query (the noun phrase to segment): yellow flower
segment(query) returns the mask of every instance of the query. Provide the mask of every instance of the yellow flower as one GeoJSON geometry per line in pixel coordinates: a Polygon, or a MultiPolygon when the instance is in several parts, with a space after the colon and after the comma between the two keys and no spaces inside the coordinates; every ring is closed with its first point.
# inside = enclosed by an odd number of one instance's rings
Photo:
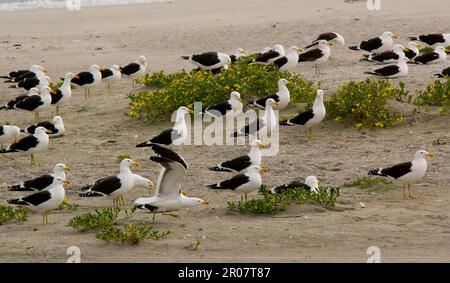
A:
{"type": "Polygon", "coordinates": [[[341,121],[341,117],[339,116],[334,119],[335,121],[335,122],[339,123],[341,121]]]}
{"type": "Polygon", "coordinates": [[[359,131],[360,127],[361,129],[363,125],[362,123],[359,123],[355,124],[355,126],[359,131]]]}
{"type": "Polygon", "coordinates": [[[375,125],[376,127],[383,128],[384,126],[384,124],[380,122],[376,122],[375,125]]]}

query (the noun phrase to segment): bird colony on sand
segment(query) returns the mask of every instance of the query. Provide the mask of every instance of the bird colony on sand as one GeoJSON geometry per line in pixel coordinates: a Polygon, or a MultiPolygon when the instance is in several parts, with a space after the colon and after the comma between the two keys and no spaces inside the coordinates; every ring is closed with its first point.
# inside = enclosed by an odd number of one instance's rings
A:
{"type": "MultiPolygon", "coordinates": [[[[76,74],[67,72],[56,85],[47,74],[47,70],[40,65],[33,65],[27,70],[12,71],[1,77],[13,88],[22,89],[24,93],[5,103],[0,110],[16,110],[34,112],[36,123],[23,128],[11,125],[0,125],[0,154],[10,153],[31,155],[32,165],[36,165],[35,153],[47,152],[50,138],[62,137],[66,133],[59,107],[68,103],[72,95],[72,88],[84,89],[86,98],[91,95],[91,89],[104,82],[109,93],[112,86],[123,78],[130,78],[133,85],[136,79],[145,74],[147,66],[146,58],[141,55],[134,62],[122,67],[114,64],[109,68],[102,68],[94,63],[87,70],[76,74]],[[39,113],[48,111],[52,105],[56,107],[56,115],[51,121],[40,121],[39,113]]],[[[319,89],[312,107],[290,119],[279,121],[273,110],[284,110],[291,100],[286,78],[278,81],[278,92],[259,99],[244,102],[238,92],[232,91],[227,101],[205,108],[202,115],[236,117],[243,112],[245,104],[265,112],[256,119],[234,133],[233,137],[250,136],[250,153],[217,164],[208,169],[215,172],[230,172],[235,175],[206,187],[215,190],[230,190],[240,195],[242,201],[247,200],[247,195],[258,190],[262,183],[261,173],[269,171],[266,167],[261,167],[264,144],[257,138],[260,132],[273,132],[276,126],[305,126],[310,141],[314,139],[312,129],[321,123],[326,114],[323,90],[319,89]]],[[[206,200],[188,196],[181,188],[181,182],[189,166],[185,159],[167,146],[180,145],[189,138],[185,116],[194,112],[183,106],[177,110],[174,126],[135,146],[150,148],[154,153],[149,159],[161,166],[154,196],[135,199],[134,206],[154,214],[159,213],[165,214],[185,208],[209,204],[206,200]]],[[[408,75],[408,63],[424,65],[447,62],[446,46],[450,46],[450,34],[430,34],[411,37],[406,47],[395,43],[396,35],[388,31],[377,37],[362,41],[358,45],[350,46],[351,50],[368,52],[359,60],[385,65],[365,73],[384,78],[396,78],[408,75]],[[421,43],[434,48],[431,53],[420,54],[421,43]]],[[[264,48],[249,64],[275,65],[281,70],[291,70],[304,62],[312,62],[318,75],[321,66],[329,60],[333,43],[345,45],[344,37],[336,32],[327,32],[320,35],[303,49],[293,45],[286,49],[280,44],[264,48]]],[[[56,208],[66,199],[63,185],[71,183],[65,176],[71,170],[65,164],[56,163],[52,173],[18,183],[9,187],[11,191],[31,191],[31,195],[7,201],[11,204],[25,206],[42,213],[44,224],[48,223],[47,212],[56,208]]],[[[131,159],[122,159],[118,174],[100,178],[82,187],[79,197],[111,197],[115,208],[125,204],[124,198],[133,188],[146,188],[151,193],[155,186],[151,180],[133,173],[131,167],[140,165],[131,159]]],[[[427,168],[426,157],[432,157],[431,153],[425,150],[417,150],[412,161],[368,171],[370,175],[389,177],[403,184],[405,198],[407,188],[411,197],[410,185],[425,176],[427,168]]],[[[198,67],[220,75],[221,69],[228,70],[235,61],[246,55],[242,48],[238,48],[232,56],[215,51],[181,56],[198,67]]],[[[317,176],[307,176],[304,182],[294,181],[271,188],[268,193],[278,193],[286,190],[303,189],[316,193],[320,190],[317,176]]],[[[450,76],[450,71],[448,67],[435,76],[441,77],[450,76]]]]}

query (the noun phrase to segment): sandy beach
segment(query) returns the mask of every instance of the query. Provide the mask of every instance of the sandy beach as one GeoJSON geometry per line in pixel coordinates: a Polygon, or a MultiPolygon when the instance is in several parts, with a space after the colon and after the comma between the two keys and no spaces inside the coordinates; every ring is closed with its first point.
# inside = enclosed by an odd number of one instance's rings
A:
{"type": "MultiPolygon", "coordinates": [[[[74,183],[65,188],[70,201],[80,205],[76,211],[56,211],[49,214],[52,225],[42,226],[40,214],[30,214],[27,222],[12,222],[0,226],[0,262],[66,262],[66,249],[71,246],[80,246],[82,262],[314,262],[365,262],[369,256],[365,252],[369,246],[380,246],[382,262],[448,262],[450,258],[450,217],[449,212],[450,190],[450,117],[421,113],[410,116],[411,106],[397,105],[407,116],[405,123],[392,129],[359,132],[330,121],[324,122],[324,128],[316,130],[317,142],[308,141],[302,127],[283,128],[279,155],[263,159],[263,165],[271,168],[262,181],[270,186],[280,184],[300,176],[317,175],[325,186],[336,186],[366,174],[371,168],[410,160],[416,150],[423,148],[435,153],[426,176],[413,187],[415,199],[403,199],[401,187],[389,190],[365,190],[357,188],[343,188],[335,209],[327,210],[312,204],[291,207],[283,213],[275,216],[247,216],[226,212],[227,202],[240,198],[231,192],[215,192],[204,187],[232,175],[209,172],[207,168],[247,150],[248,146],[232,147],[183,146],[176,149],[191,164],[182,186],[190,195],[202,197],[212,203],[207,207],[198,207],[180,212],[178,218],[158,216],[154,227],[160,230],[171,230],[169,237],[160,241],[147,240],[137,246],[104,243],[92,233],[79,233],[66,225],[73,216],[111,205],[110,199],[97,198],[83,199],[78,197],[79,189],[91,181],[118,172],[117,155],[127,154],[142,164],[135,172],[156,181],[160,167],[149,160],[149,151],[133,147],[168,127],[170,123],[149,124],[133,120],[126,116],[128,103],[127,94],[133,90],[129,80],[121,80],[108,95],[104,85],[95,88],[91,99],[85,99],[82,90],[75,90],[69,105],[62,108],[67,134],[51,141],[49,153],[37,155],[39,166],[32,169],[28,156],[14,156],[10,159],[0,158],[0,203],[5,204],[7,199],[18,197],[21,193],[7,191],[7,186],[50,171],[54,163],[63,162],[73,168],[69,177],[74,183]],[[192,251],[185,247],[197,239],[201,242],[200,249],[192,251]]],[[[114,64],[125,65],[142,53],[148,58],[148,72],[162,70],[169,72],[192,68],[191,64],[180,59],[181,55],[212,50],[231,53],[239,46],[252,53],[275,44],[305,46],[321,32],[337,31],[346,38],[346,46],[333,46],[332,57],[322,68],[322,74],[315,76],[313,64],[298,65],[295,71],[320,84],[327,96],[345,81],[366,79],[363,72],[375,68],[371,63],[357,63],[362,54],[346,48],[388,30],[400,35],[399,43],[407,44],[407,36],[450,31],[450,6],[447,0],[414,0],[382,1],[381,11],[367,11],[366,1],[346,2],[342,0],[182,0],[141,5],[85,7],[75,12],[57,9],[10,12],[0,12],[0,74],[38,64],[45,66],[55,81],[67,71],[82,72],[92,64],[108,67],[114,64]]],[[[411,93],[434,79],[432,75],[450,64],[438,64],[429,66],[412,66],[408,77],[393,82],[404,81],[411,93]]],[[[33,123],[33,114],[14,111],[1,111],[0,124],[6,122],[23,127],[33,123]]],[[[21,92],[0,84],[0,104],[4,103],[21,92]]],[[[138,210],[131,222],[150,221],[151,216],[138,210]]],[[[130,204],[136,198],[147,194],[146,190],[133,190],[127,198],[130,204]]],[[[55,114],[53,110],[41,113],[42,119],[49,119],[55,114]]],[[[293,106],[281,114],[295,113],[297,107],[293,106]]]]}

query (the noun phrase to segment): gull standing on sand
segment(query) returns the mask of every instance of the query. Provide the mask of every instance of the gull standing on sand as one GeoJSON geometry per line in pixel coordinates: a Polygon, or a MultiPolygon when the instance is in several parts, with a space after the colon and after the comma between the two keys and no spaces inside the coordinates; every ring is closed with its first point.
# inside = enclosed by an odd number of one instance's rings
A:
{"type": "Polygon", "coordinates": [[[288,88],[287,87],[288,81],[285,79],[280,79],[278,82],[278,92],[274,94],[256,100],[252,100],[248,102],[248,104],[256,106],[263,108],[265,108],[266,101],[270,98],[274,99],[279,105],[278,105],[277,109],[280,110],[285,109],[288,105],[290,101],[290,93],[288,88]]]}
{"type": "Polygon", "coordinates": [[[296,46],[293,46],[289,47],[285,55],[285,56],[279,58],[273,62],[280,70],[290,70],[296,67],[299,59],[299,55],[298,53],[302,51],[296,46]]]}
{"type": "Polygon", "coordinates": [[[27,136],[12,144],[7,147],[7,148],[0,151],[0,154],[7,153],[20,153],[31,154],[31,164],[36,166],[36,160],[34,154],[41,152],[48,151],[49,139],[48,133],[51,132],[43,127],[39,127],[35,130],[35,134],[27,136]]]}
{"type": "Polygon", "coordinates": [[[317,45],[320,41],[324,40],[328,42],[329,43],[337,42],[339,44],[343,46],[345,46],[345,41],[344,37],[336,32],[326,32],[328,33],[323,33],[318,36],[311,44],[305,47],[306,48],[310,48],[313,46],[317,45]]]}
{"type": "Polygon", "coordinates": [[[205,205],[210,204],[205,200],[194,197],[189,197],[181,191],[181,181],[185,174],[188,166],[185,160],[175,152],[167,148],[157,145],[152,145],[151,148],[156,154],[156,156],[151,156],[149,159],[159,164],[161,168],[157,182],[155,196],[151,197],[143,197],[136,199],[134,203],[135,207],[146,210],[153,213],[153,221],[157,212],[161,212],[163,215],[178,216],[174,214],[168,214],[167,212],[175,211],[204,204],[205,205]]]}
{"type": "Polygon", "coordinates": [[[264,113],[261,118],[259,117],[254,121],[250,123],[243,128],[236,132],[231,136],[236,137],[254,135],[258,135],[258,133],[266,131],[266,135],[271,135],[276,126],[278,122],[277,117],[274,112],[273,107],[277,107],[279,104],[274,99],[270,98],[266,100],[264,113]]]}
{"type": "Polygon", "coordinates": [[[14,185],[8,188],[9,191],[44,191],[50,189],[53,183],[56,178],[61,178],[66,181],[66,172],[70,172],[70,168],[62,163],[58,163],[54,165],[52,174],[43,175],[33,179],[24,181],[17,185],[14,185]]]}
{"type": "Polygon", "coordinates": [[[146,57],[144,55],[140,55],[135,61],[135,62],[129,64],[123,67],[120,67],[120,71],[122,76],[127,77],[132,79],[132,85],[134,88],[135,84],[135,79],[137,79],[144,75],[147,67],[146,57]]]}
{"type": "Polygon", "coordinates": [[[268,47],[265,48],[261,54],[257,55],[257,57],[249,62],[250,65],[250,63],[261,64],[265,65],[273,63],[276,60],[284,56],[285,52],[284,47],[280,44],[276,44],[271,48],[267,49],[268,47]]]}
{"type": "Polygon", "coordinates": [[[71,85],[72,79],[78,79],[79,77],[74,74],[69,72],[65,74],[64,79],[62,84],[59,88],[55,90],[55,94],[53,95],[52,96],[51,104],[56,106],[56,115],[60,115],[59,110],[60,105],[64,104],[70,99],[72,94],[72,90],[71,85]]]}
{"type": "Polygon", "coordinates": [[[139,163],[135,162],[130,159],[123,159],[120,163],[120,172],[118,175],[112,176],[107,177],[96,180],[92,185],[87,185],[82,188],[85,192],[79,194],[80,197],[95,197],[104,196],[113,197],[113,207],[119,207],[120,197],[125,195],[132,189],[133,185],[133,174],[130,169],[130,166],[139,166],[139,163]]]}
{"type": "Polygon", "coordinates": [[[299,181],[293,181],[287,184],[280,185],[272,188],[268,192],[272,194],[283,193],[281,192],[297,189],[302,189],[307,190],[313,193],[318,193],[319,191],[319,183],[320,183],[316,176],[307,176],[305,179],[305,183],[303,183],[299,181]]]}
{"type": "Polygon", "coordinates": [[[234,92],[231,92],[229,100],[212,106],[207,107],[204,112],[204,113],[209,115],[213,117],[227,116],[231,115],[232,116],[236,116],[240,114],[242,112],[243,108],[243,101],[242,101],[240,93],[236,91],[232,91],[234,92]]]}
{"type": "Polygon", "coordinates": [[[62,117],[60,116],[56,116],[51,120],[53,121],[48,121],[40,122],[35,125],[32,125],[20,131],[30,134],[34,134],[36,129],[39,127],[43,127],[50,131],[49,136],[53,138],[63,136],[65,132],[65,128],[62,117]]]}
{"type": "Polygon", "coordinates": [[[32,95],[25,98],[19,102],[14,105],[14,109],[29,111],[35,113],[35,119],[38,124],[39,120],[39,112],[48,109],[51,104],[52,99],[51,94],[56,93],[51,88],[47,86],[40,87],[40,95],[32,95]]]}
{"type": "Polygon", "coordinates": [[[65,190],[63,186],[65,184],[70,184],[71,181],[58,177],[53,180],[52,186],[46,191],[41,191],[31,195],[17,199],[8,200],[8,203],[11,204],[24,206],[36,211],[42,212],[43,220],[43,225],[49,224],[47,212],[51,210],[57,209],[61,205],[65,199],[65,190]]]}
{"type": "Polygon", "coordinates": [[[394,78],[404,77],[408,75],[408,67],[407,62],[411,62],[408,58],[404,57],[400,59],[399,59],[397,63],[398,64],[389,65],[385,67],[373,70],[373,71],[364,72],[364,74],[368,74],[385,78],[393,79],[394,78]]]}
{"type": "Polygon", "coordinates": [[[176,112],[175,125],[171,128],[167,129],[163,131],[158,135],[140,144],[136,145],[136,147],[148,147],[154,144],[161,144],[168,145],[172,144],[179,145],[183,144],[188,138],[188,131],[186,122],[185,115],[189,113],[193,113],[194,112],[186,107],[182,106],[176,112]]]}
{"type": "Polygon", "coordinates": [[[256,139],[252,141],[249,154],[244,155],[240,156],[231,160],[221,163],[216,166],[208,168],[211,171],[230,172],[241,173],[245,173],[248,168],[255,165],[260,166],[262,157],[261,149],[265,148],[265,145],[259,140],[256,139]]]}
{"type": "Polygon", "coordinates": [[[7,102],[4,106],[0,107],[0,110],[4,109],[7,110],[12,110],[16,104],[30,96],[37,95],[39,95],[39,89],[35,88],[31,88],[28,92],[27,94],[21,95],[18,96],[11,100],[7,102]]]}
{"type": "Polygon", "coordinates": [[[332,44],[325,40],[320,40],[317,44],[317,48],[312,49],[303,53],[299,54],[298,62],[314,62],[315,64],[315,74],[320,74],[319,65],[325,62],[329,59],[331,52],[329,45],[332,44]]]}
{"type": "Polygon", "coordinates": [[[280,122],[280,125],[287,126],[300,125],[304,125],[309,130],[307,130],[309,140],[314,140],[312,129],[312,127],[318,125],[324,119],[326,114],[326,110],[323,101],[323,90],[317,90],[317,94],[312,108],[305,111],[293,118],[280,122]]]}
{"type": "Polygon", "coordinates": [[[427,169],[427,164],[426,157],[433,157],[433,154],[425,150],[420,150],[415,153],[413,161],[401,163],[390,167],[374,169],[369,171],[369,175],[372,175],[388,177],[403,184],[403,195],[406,199],[406,186],[408,187],[409,197],[412,197],[411,190],[411,184],[415,182],[424,177],[427,169]]]}
{"type": "Polygon", "coordinates": [[[85,90],[85,97],[90,97],[90,89],[95,86],[99,84],[101,81],[102,76],[101,73],[101,69],[98,65],[94,64],[92,65],[91,65],[88,71],[78,73],[76,77],[78,78],[72,78],[72,84],[81,88],[85,90]]]}
{"type": "Polygon", "coordinates": [[[268,172],[269,169],[255,165],[249,167],[245,173],[236,175],[233,177],[215,184],[210,185],[206,186],[210,189],[231,190],[241,195],[241,201],[247,201],[247,194],[258,190],[261,186],[262,181],[260,173],[264,172],[268,172]]]}
{"type": "Polygon", "coordinates": [[[111,85],[116,82],[120,80],[122,75],[121,72],[120,67],[117,65],[113,65],[109,68],[103,69],[101,71],[102,77],[102,81],[103,81],[108,84],[107,85],[108,92],[110,95],[111,89],[111,85]]]}
{"type": "Polygon", "coordinates": [[[447,62],[447,59],[446,48],[442,46],[438,46],[433,50],[435,51],[427,53],[418,56],[413,59],[414,63],[418,64],[422,64],[424,65],[442,63],[447,62]]]}
{"type": "Polygon", "coordinates": [[[393,39],[397,39],[398,37],[394,34],[391,32],[387,31],[378,37],[372,38],[368,40],[364,41],[363,41],[357,46],[350,46],[349,49],[358,51],[361,50],[367,51],[371,53],[379,53],[391,50],[393,46],[393,39]]]}

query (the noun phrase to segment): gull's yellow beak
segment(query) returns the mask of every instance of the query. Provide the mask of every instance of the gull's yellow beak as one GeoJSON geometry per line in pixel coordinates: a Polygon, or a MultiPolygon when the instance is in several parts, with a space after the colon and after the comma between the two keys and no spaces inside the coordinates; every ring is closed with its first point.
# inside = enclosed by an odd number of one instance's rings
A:
{"type": "Polygon", "coordinates": [[[207,200],[203,200],[202,203],[202,204],[207,205],[209,205],[209,202],[207,200]]]}
{"type": "Polygon", "coordinates": [[[192,114],[195,112],[191,109],[189,108],[188,108],[188,112],[192,114]]]}
{"type": "Polygon", "coordinates": [[[45,132],[48,134],[52,134],[52,131],[51,131],[47,129],[46,130],[45,132]]]}
{"type": "Polygon", "coordinates": [[[260,170],[260,172],[264,173],[269,172],[269,169],[265,167],[262,167],[260,170]]]}
{"type": "Polygon", "coordinates": [[[392,36],[393,39],[399,39],[398,35],[394,34],[392,36]]]}
{"type": "Polygon", "coordinates": [[[259,144],[258,145],[259,149],[263,149],[267,146],[261,143],[259,144]]]}
{"type": "Polygon", "coordinates": [[[449,53],[450,51],[450,46],[446,48],[446,52],[449,53]]]}
{"type": "Polygon", "coordinates": [[[408,48],[404,48],[403,51],[404,52],[408,52],[410,50],[408,48]]]}
{"type": "Polygon", "coordinates": [[[56,93],[56,91],[52,89],[50,92],[50,94],[51,94],[55,95],[56,93]]]}
{"type": "Polygon", "coordinates": [[[71,168],[69,167],[65,167],[64,170],[66,172],[71,172],[71,168]]]}
{"type": "Polygon", "coordinates": [[[66,180],[65,179],[63,183],[69,185],[67,184],[71,184],[71,181],[67,179],[66,180]]]}
{"type": "Polygon", "coordinates": [[[434,156],[431,152],[427,152],[426,156],[430,157],[430,158],[434,156]]]}
{"type": "Polygon", "coordinates": [[[138,167],[140,166],[140,163],[136,162],[133,162],[131,165],[138,167]]]}
{"type": "Polygon", "coordinates": [[[76,79],[80,79],[80,77],[78,75],[74,77],[76,79]]]}
{"type": "Polygon", "coordinates": [[[279,103],[278,102],[274,102],[273,105],[277,107],[279,106],[279,103]]]}
{"type": "Polygon", "coordinates": [[[297,51],[297,53],[301,53],[305,50],[302,48],[298,48],[297,51]]]}
{"type": "Polygon", "coordinates": [[[409,63],[414,63],[414,61],[410,59],[406,61],[409,63]]]}
{"type": "Polygon", "coordinates": [[[183,191],[180,191],[180,194],[184,196],[187,196],[187,193],[183,191]]]}

